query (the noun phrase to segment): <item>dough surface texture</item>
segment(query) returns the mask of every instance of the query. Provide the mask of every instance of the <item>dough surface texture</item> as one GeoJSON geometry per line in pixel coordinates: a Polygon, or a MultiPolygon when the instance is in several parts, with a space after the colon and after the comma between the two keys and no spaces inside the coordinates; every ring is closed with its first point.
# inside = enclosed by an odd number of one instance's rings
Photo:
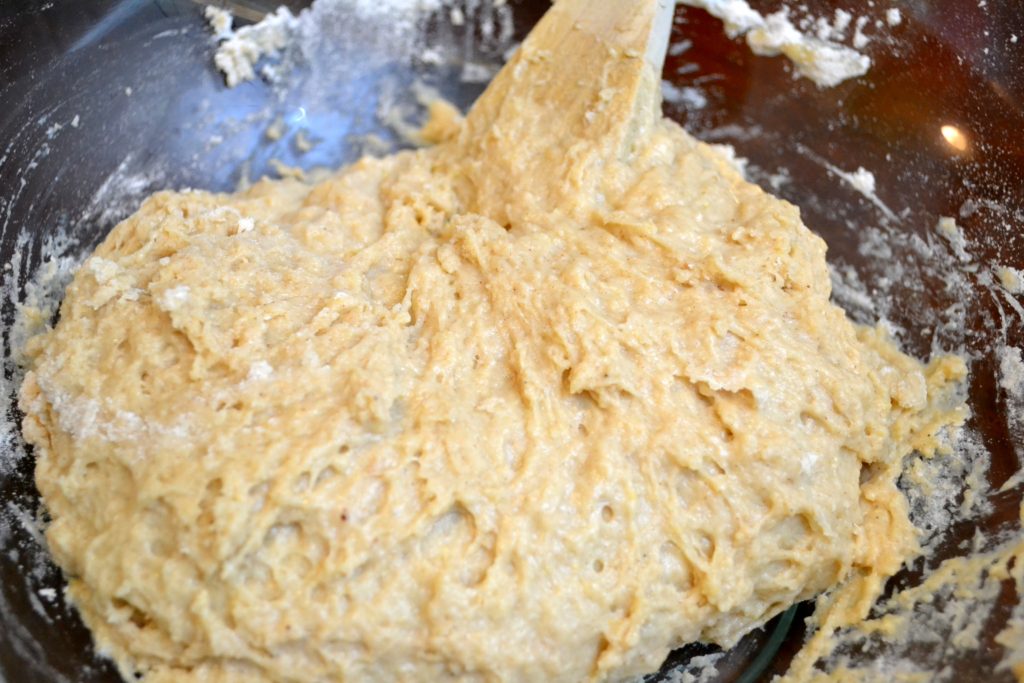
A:
{"type": "Polygon", "coordinates": [[[237,195],[161,191],[111,232],[69,285],[58,325],[31,343],[32,368],[21,390],[25,434],[37,453],[37,483],[51,518],[47,538],[84,620],[127,677],[139,671],[146,681],[615,681],[657,669],[670,648],[699,639],[728,645],[793,603],[856,577],[867,596],[915,550],[915,536],[895,481],[902,459],[942,426],[928,406],[957,365],[942,359],[928,368],[896,350],[877,330],[856,327],[831,302],[824,243],[802,224],[797,209],[744,181],[717,152],[657,115],[657,99],[608,96],[606,91],[650,90],[651,74],[615,67],[595,76],[594,101],[567,101],[554,129],[537,127],[545,112],[523,87],[546,62],[526,44],[465,121],[438,116],[426,130],[439,144],[381,159],[364,159],[320,182],[264,181],[237,195]]]}

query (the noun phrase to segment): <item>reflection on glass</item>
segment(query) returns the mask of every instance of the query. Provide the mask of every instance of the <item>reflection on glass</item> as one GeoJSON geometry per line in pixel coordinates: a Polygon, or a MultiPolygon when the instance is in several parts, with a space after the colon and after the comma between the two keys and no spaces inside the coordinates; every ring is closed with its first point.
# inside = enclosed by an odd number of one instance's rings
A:
{"type": "Polygon", "coordinates": [[[942,136],[948,144],[956,150],[962,152],[966,150],[968,146],[968,139],[958,127],[949,124],[941,126],[940,132],[942,136]]]}

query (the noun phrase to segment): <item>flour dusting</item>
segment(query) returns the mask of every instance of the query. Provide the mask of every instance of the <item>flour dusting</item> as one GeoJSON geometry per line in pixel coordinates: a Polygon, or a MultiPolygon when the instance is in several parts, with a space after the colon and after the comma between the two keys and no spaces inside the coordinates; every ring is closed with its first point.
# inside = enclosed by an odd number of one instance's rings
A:
{"type": "Polygon", "coordinates": [[[1000,385],[1010,396],[1019,401],[1024,399],[1024,362],[1020,348],[1009,346],[1002,348],[1000,355],[1000,385]]]}
{"type": "Polygon", "coordinates": [[[708,102],[707,96],[700,88],[693,86],[678,86],[666,80],[661,83],[661,91],[664,102],[673,105],[678,105],[690,110],[702,109],[707,106],[708,102]]]}
{"type": "Polygon", "coordinates": [[[695,656],[686,663],[674,670],[669,672],[665,678],[665,683],[710,683],[718,677],[719,672],[717,667],[726,653],[722,652],[717,652],[711,654],[695,656]]]}
{"type": "Polygon", "coordinates": [[[812,161],[828,170],[828,172],[842,180],[845,184],[860,194],[873,204],[883,215],[887,220],[893,223],[897,221],[897,215],[877,194],[874,173],[862,167],[858,167],[855,171],[849,172],[842,169],[811,150],[800,142],[796,146],[797,151],[812,161]]]}
{"type": "MultiPolygon", "coordinates": [[[[10,482],[26,479],[32,467],[21,432],[20,413],[16,406],[18,390],[25,376],[25,343],[53,324],[67,285],[81,265],[95,235],[131,213],[150,190],[166,181],[160,165],[150,163],[143,173],[136,158],[129,152],[73,214],[62,215],[55,223],[16,223],[11,219],[17,206],[34,200],[20,190],[6,196],[0,204],[0,227],[5,232],[16,229],[0,279],[0,298],[4,319],[3,373],[0,377],[0,403],[4,415],[0,423],[0,478],[5,486],[5,496],[0,507],[0,546],[20,578],[17,588],[43,625],[71,617],[57,588],[63,582],[52,562],[42,533],[47,522],[34,497],[7,487],[10,482]]],[[[21,190],[62,135],[83,134],[88,119],[76,112],[64,128],[49,127],[42,143],[26,155],[22,166],[12,170],[21,190]]],[[[39,634],[14,613],[17,608],[0,597],[0,621],[11,637],[29,647],[45,649],[39,634]]],[[[92,272],[98,278],[111,280],[118,276],[115,269],[97,259],[92,272]]],[[[53,683],[69,683],[69,678],[40,660],[38,666],[53,683]]],[[[33,144],[27,128],[8,142],[8,147],[33,144]]],[[[87,675],[91,669],[84,667],[81,675],[87,675]]],[[[38,125],[49,125],[43,118],[38,125]]],[[[2,156],[0,166],[8,161],[2,156]]]]}

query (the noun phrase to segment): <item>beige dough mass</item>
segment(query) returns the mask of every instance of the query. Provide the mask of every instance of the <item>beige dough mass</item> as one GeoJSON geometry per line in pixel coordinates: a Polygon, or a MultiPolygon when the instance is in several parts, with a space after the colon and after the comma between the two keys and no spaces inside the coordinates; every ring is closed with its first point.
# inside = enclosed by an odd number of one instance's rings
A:
{"type": "Polygon", "coordinates": [[[245,682],[382,681],[612,681],[657,669],[669,649],[696,639],[729,645],[779,611],[853,577],[875,587],[915,550],[915,537],[895,482],[902,458],[942,426],[929,403],[961,366],[946,358],[926,369],[831,304],[824,243],[802,225],[797,208],[746,182],[713,150],[655,114],[656,96],[627,111],[607,89],[649,88],[650,73],[605,72],[594,88],[607,107],[582,102],[545,131],[563,147],[528,146],[503,116],[530,128],[543,103],[501,90],[546,66],[527,44],[464,123],[439,104],[428,134],[441,141],[433,147],[359,162],[312,186],[296,180],[264,181],[241,193],[159,192],[110,234],[69,285],[57,327],[34,340],[21,397],[26,435],[38,457],[37,482],[52,520],[46,537],[86,623],[126,676],[141,671],[146,681],[245,682]]]}

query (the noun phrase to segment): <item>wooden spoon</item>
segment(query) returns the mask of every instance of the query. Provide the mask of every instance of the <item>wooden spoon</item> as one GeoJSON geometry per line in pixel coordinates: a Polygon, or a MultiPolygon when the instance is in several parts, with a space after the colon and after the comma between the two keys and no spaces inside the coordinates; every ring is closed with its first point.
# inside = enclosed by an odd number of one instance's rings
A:
{"type": "Polygon", "coordinates": [[[674,13],[673,0],[560,0],[545,14],[507,65],[503,68],[468,113],[460,144],[465,172],[459,194],[470,203],[468,209],[506,223],[527,218],[520,214],[575,206],[577,198],[593,196],[599,171],[608,159],[628,157],[636,140],[661,118],[660,78],[674,13]],[[515,209],[507,201],[510,192],[516,193],[515,209]]]}

